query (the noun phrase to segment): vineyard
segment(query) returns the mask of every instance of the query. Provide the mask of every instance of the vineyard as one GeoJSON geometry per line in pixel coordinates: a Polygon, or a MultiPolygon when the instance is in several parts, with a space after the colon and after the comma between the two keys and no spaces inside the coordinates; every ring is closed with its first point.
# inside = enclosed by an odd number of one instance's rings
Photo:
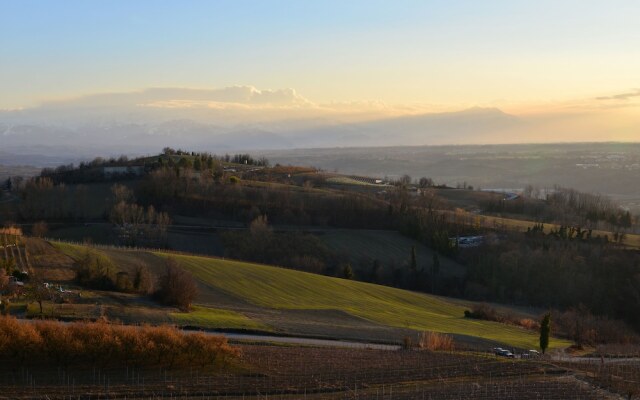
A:
{"type": "Polygon", "coordinates": [[[55,399],[70,398],[116,398],[139,399],[173,398],[206,399],[494,399],[594,399],[617,398],[621,395],[634,397],[633,388],[640,388],[640,363],[636,361],[603,364],[599,367],[589,363],[563,363],[540,360],[510,360],[486,354],[453,352],[434,352],[415,350],[388,351],[357,348],[299,347],[250,344],[238,344],[241,354],[236,364],[224,370],[191,368],[187,369],[150,368],[78,369],[71,367],[54,371],[50,370],[0,367],[0,384],[3,388],[3,396],[11,398],[55,399]],[[612,385],[611,381],[623,381],[635,386],[612,385]]]}
{"type": "Polygon", "coordinates": [[[16,228],[4,228],[0,230],[0,266],[10,270],[15,270],[27,272],[31,270],[31,263],[30,259],[21,230],[16,228]]]}

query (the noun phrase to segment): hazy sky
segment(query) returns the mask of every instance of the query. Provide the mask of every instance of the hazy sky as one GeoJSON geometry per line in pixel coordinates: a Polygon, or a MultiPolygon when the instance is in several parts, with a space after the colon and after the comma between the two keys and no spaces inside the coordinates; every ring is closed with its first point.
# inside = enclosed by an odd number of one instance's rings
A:
{"type": "Polygon", "coordinates": [[[50,99],[74,97],[90,93],[138,90],[149,87],[216,88],[247,84],[263,89],[292,88],[305,97],[317,103],[375,100],[396,104],[428,104],[466,107],[476,105],[521,108],[590,101],[597,105],[612,101],[624,105],[640,97],[640,33],[640,1],[541,0],[533,1],[398,1],[330,1],[188,1],[132,0],[92,1],[0,0],[0,109],[28,107],[50,99]],[[594,98],[629,94],[630,96],[599,100],[594,98]]]}

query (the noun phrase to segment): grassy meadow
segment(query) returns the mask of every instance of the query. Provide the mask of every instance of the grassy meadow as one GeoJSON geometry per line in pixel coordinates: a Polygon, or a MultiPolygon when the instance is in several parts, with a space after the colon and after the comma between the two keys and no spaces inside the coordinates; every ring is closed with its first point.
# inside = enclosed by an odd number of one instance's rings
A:
{"type": "MultiPolygon", "coordinates": [[[[458,303],[434,296],[382,286],[256,264],[198,256],[174,255],[181,265],[192,273],[206,290],[222,291],[241,301],[261,307],[266,310],[338,310],[380,325],[421,331],[428,330],[463,335],[500,342],[508,345],[525,348],[538,348],[538,334],[518,327],[493,322],[467,319],[463,317],[465,307],[458,303]]],[[[189,326],[199,321],[212,327],[254,329],[261,322],[219,312],[217,304],[200,304],[192,314],[171,314],[173,318],[189,326]]],[[[130,251],[104,250],[105,254],[122,264],[127,257],[134,259],[144,259],[154,264],[161,264],[161,259],[170,255],[166,253],[143,253],[130,251]]],[[[57,248],[71,257],[78,257],[85,251],[82,246],[56,243],[57,248]]],[[[567,347],[570,342],[553,339],[550,347],[567,347]]],[[[201,293],[201,297],[206,298],[206,293],[201,293]]]]}

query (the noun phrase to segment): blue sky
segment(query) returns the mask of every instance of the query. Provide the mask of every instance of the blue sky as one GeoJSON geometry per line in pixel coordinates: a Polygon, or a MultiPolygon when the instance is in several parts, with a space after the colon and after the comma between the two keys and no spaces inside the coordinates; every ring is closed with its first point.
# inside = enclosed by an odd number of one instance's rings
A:
{"type": "Polygon", "coordinates": [[[0,0],[0,108],[26,107],[44,100],[108,91],[126,91],[152,87],[214,88],[235,85],[251,85],[264,89],[293,88],[306,97],[318,102],[364,100],[378,100],[395,103],[496,104],[559,101],[619,93],[640,86],[640,2],[636,1],[348,1],[146,1],[0,0]]]}

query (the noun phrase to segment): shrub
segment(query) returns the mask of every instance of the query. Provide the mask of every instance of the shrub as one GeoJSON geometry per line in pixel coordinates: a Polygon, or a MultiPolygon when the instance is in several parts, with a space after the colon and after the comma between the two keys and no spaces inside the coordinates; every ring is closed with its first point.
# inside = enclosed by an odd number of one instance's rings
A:
{"type": "Polygon", "coordinates": [[[451,335],[434,332],[430,331],[426,331],[421,333],[419,341],[419,347],[423,349],[434,351],[450,351],[454,350],[454,341],[451,335]]]}

